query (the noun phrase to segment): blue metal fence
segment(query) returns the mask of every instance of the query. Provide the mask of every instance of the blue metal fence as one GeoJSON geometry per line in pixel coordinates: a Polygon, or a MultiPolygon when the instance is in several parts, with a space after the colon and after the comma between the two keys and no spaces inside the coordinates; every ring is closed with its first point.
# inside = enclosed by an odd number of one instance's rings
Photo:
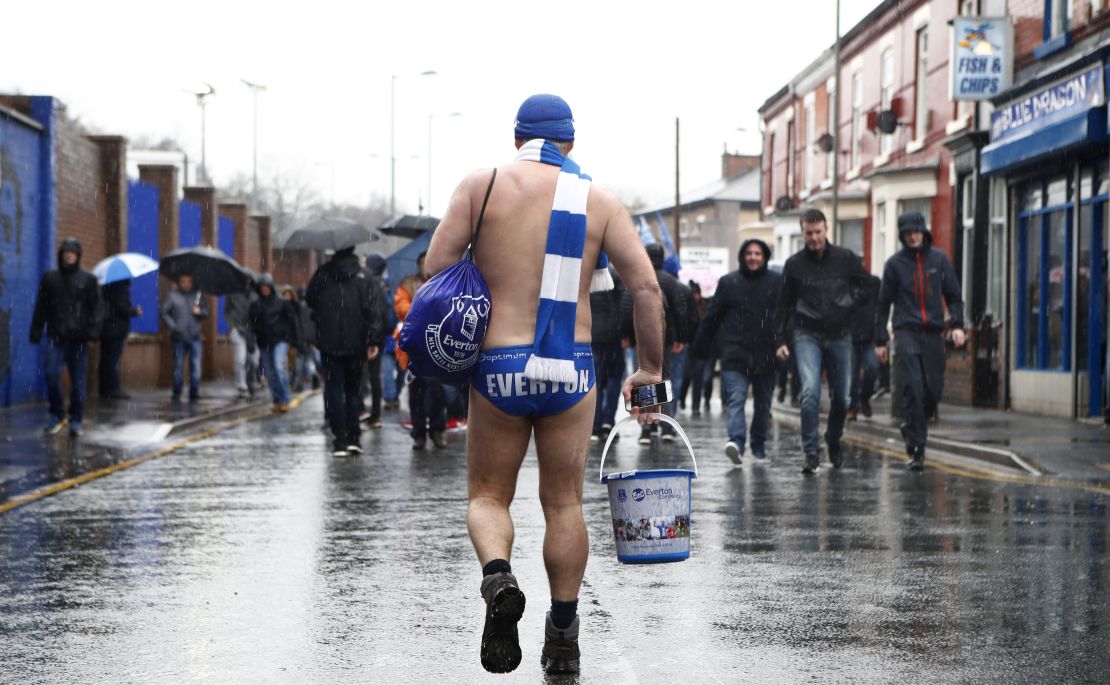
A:
{"type": "MultiPolygon", "coordinates": [[[[159,195],[157,187],[140,181],[128,180],[128,220],[127,247],[128,251],[144,254],[156,260],[159,258],[158,209],[159,195]]],[[[142,307],[142,315],[132,320],[131,330],[136,333],[153,334],[158,332],[158,277],[156,272],[136,278],[132,283],[131,296],[133,305],[142,307]]]]}

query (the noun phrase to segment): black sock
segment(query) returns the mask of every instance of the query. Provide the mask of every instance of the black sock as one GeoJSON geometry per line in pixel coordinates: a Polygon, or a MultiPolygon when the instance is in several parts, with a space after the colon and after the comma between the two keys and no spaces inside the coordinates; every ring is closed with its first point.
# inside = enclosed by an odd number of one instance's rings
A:
{"type": "Polygon", "coordinates": [[[578,600],[566,601],[558,601],[552,598],[551,605],[551,619],[556,628],[563,629],[569,628],[577,614],[578,600]]]}
{"type": "Polygon", "coordinates": [[[486,576],[498,573],[511,573],[511,567],[509,562],[504,559],[495,559],[487,563],[483,568],[483,575],[486,576]]]}

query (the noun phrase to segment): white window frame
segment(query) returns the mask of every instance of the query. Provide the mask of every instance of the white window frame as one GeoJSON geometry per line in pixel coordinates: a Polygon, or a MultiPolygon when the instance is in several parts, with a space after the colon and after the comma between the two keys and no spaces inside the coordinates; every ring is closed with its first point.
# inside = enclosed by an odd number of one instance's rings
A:
{"type": "Polygon", "coordinates": [[[804,173],[805,191],[810,191],[816,183],[815,155],[816,137],[815,104],[813,96],[806,97],[804,110],[805,124],[805,150],[804,157],[805,169],[804,173]]]}
{"type": "MultiPolygon", "coordinates": [[[[895,85],[894,47],[888,47],[882,53],[880,59],[880,110],[891,109],[895,85]]],[[[880,156],[887,157],[892,151],[894,140],[894,134],[880,134],[880,156]]]]}
{"type": "Polygon", "coordinates": [[[881,272],[882,267],[885,263],[886,259],[887,245],[886,239],[887,231],[887,203],[885,200],[876,204],[876,219],[873,229],[872,252],[872,262],[873,266],[872,271],[877,271],[881,272]]]}
{"type": "Polygon", "coordinates": [[[965,306],[970,306],[971,298],[971,286],[974,263],[975,183],[974,174],[968,174],[963,180],[962,193],[961,224],[963,246],[961,278],[961,285],[965,306]]]}
{"type": "Polygon", "coordinates": [[[851,156],[851,169],[858,170],[862,165],[862,137],[864,125],[862,104],[863,96],[863,74],[861,69],[853,72],[851,80],[852,94],[852,133],[851,156]]]}
{"type": "Polygon", "coordinates": [[[928,133],[928,109],[927,88],[928,66],[928,48],[929,38],[928,24],[917,29],[915,33],[915,72],[914,117],[914,142],[919,143],[924,141],[928,133]]]}

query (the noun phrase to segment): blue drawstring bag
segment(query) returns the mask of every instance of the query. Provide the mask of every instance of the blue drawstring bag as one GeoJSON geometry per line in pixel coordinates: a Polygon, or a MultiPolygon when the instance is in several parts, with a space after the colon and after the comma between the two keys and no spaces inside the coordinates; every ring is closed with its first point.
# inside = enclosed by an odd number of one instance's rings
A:
{"type": "Polygon", "coordinates": [[[491,299],[488,286],[473,260],[473,251],[496,174],[494,170],[479,216],[472,243],[463,259],[436,275],[419,288],[399,334],[398,345],[409,357],[409,371],[418,378],[429,378],[452,384],[467,383],[474,372],[491,315],[491,299]]]}

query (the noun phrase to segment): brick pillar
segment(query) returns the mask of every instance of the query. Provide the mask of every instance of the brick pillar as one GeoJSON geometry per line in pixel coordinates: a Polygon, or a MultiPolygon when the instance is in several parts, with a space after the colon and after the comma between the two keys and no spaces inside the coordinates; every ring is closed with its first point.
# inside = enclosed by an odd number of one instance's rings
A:
{"type": "MultiPolygon", "coordinates": [[[[205,246],[217,246],[218,212],[214,188],[206,186],[185,186],[184,191],[185,199],[198,205],[201,211],[200,245],[205,246]]],[[[218,332],[217,299],[213,296],[206,296],[210,316],[202,324],[202,380],[215,380],[218,376],[215,366],[217,338],[218,332]]]]}
{"type": "Polygon", "coordinates": [[[272,239],[271,232],[271,217],[264,215],[253,215],[252,217],[257,222],[259,239],[259,247],[261,255],[260,264],[260,270],[263,272],[270,272],[273,268],[272,239]]]}
{"type": "Polygon", "coordinates": [[[88,137],[99,146],[101,162],[101,184],[105,191],[108,215],[106,223],[107,231],[105,238],[105,254],[110,255],[126,251],[127,243],[128,204],[127,199],[128,190],[126,165],[127,139],[121,136],[98,135],[88,137]]]}
{"type": "Polygon", "coordinates": [[[233,226],[233,258],[242,265],[246,266],[247,250],[247,206],[242,203],[221,203],[218,207],[218,213],[231,219],[233,226]]]}
{"type": "MultiPolygon", "coordinates": [[[[158,208],[159,256],[164,255],[178,248],[180,239],[179,230],[179,206],[177,194],[178,182],[178,168],[172,165],[139,165],[140,180],[155,186],[159,192],[158,208]]],[[[170,336],[160,321],[162,331],[158,385],[163,388],[172,385],[172,348],[170,336]]],[[[159,277],[159,302],[163,301],[173,285],[167,279],[159,277]]]]}

